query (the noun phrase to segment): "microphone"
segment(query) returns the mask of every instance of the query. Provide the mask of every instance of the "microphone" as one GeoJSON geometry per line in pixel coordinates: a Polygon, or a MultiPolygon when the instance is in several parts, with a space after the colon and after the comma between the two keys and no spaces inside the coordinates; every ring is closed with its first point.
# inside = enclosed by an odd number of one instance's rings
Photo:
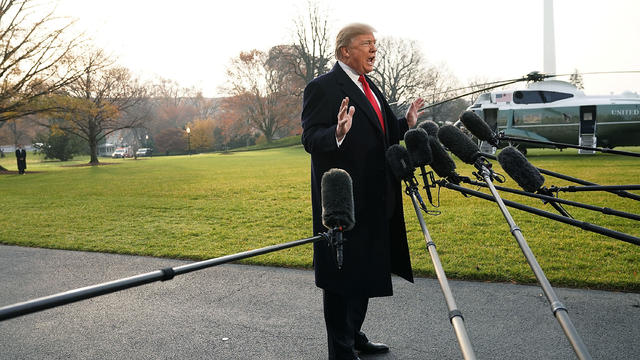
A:
{"type": "Polygon", "coordinates": [[[439,177],[448,179],[450,181],[456,184],[460,183],[458,174],[455,172],[456,166],[454,161],[440,143],[437,138],[429,136],[429,144],[432,154],[432,161],[430,165],[431,167],[439,177]]]}
{"type": "Polygon", "coordinates": [[[394,144],[388,148],[385,155],[388,163],[396,179],[400,181],[404,181],[407,186],[406,191],[407,194],[414,193],[421,207],[425,212],[429,213],[426,206],[421,198],[417,189],[418,184],[414,174],[415,168],[411,160],[409,153],[405,148],[398,144],[394,144]]]}
{"type": "Polygon", "coordinates": [[[432,156],[431,149],[429,145],[429,135],[423,128],[416,128],[406,131],[404,138],[405,144],[410,158],[413,165],[424,168],[424,166],[429,165],[432,161],[432,156]]]}
{"type": "Polygon", "coordinates": [[[438,137],[442,144],[455,154],[459,159],[468,164],[474,164],[481,155],[477,146],[472,140],[456,127],[451,125],[445,125],[438,130],[438,137]]]}
{"type": "Polygon", "coordinates": [[[484,120],[483,120],[474,112],[470,110],[463,112],[460,119],[468,131],[470,132],[477,138],[481,140],[486,141],[492,145],[498,148],[498,141],[495,135],[484,120]]]}
{"type": "MultiPolygon", "coordinates": [[[[554,194],[548,189],[542,187],[545,181],[544,177],[540,173],[537,168],[532,165],[521,152],[512,146],[504,148],[498,155],[497,158],[501,166],[514,181],[525,191],[531,193],[535,193],[547,196],[551,196],[554,194]]],[[[549,203],[562,215],[568,217],[572,217],[558,202],[548,200],[543,203],[549,203]]]]}
{"type": "Polygon", "coordinates": [[[405,148],[398,144],[394,144],[389,147],[386,152],[386,158],[389,165],[393,173],[397,180],[401,181],[403,180],[407,182],[412,183],[414,176],[413,174],[415,169],[412,162],[408,152],[405,148]]]}
{"type": "Polygon", "coordinates": [[[461,130],[454,126],[450,125],[446,125],[441,127],[438,133],[438,136],[443,145],[447,147],[461,160],[466,163],[472,165],[479,170],[479,173],[473,173],[479,178],[485,178],[485,174],[490,180],[495,180],[501,183],[505,181],[505,177],[492,171],[492,165],[483,155],[479,150],[478,146],[466,135],[461,130]]]}
{"type": "Polygon", "coordinates": [[[343,231],[350,231],[355,225],[355,218],[352,180],[350,176],[346,171],[337,168],[333,168],[323,174],[321,182],[322,214],[322,223],[326,228],[330,230],[331,238],[330,245],[336,246],[336,256],[338,269],[342,269],[343,259],[343,231]]]}
{"type": "Polygon", "coordinates": [[[424,185],[429,202],[433,205],[433,201],[429,186],[428,176],[424,166],[431,164],[432,160],[432,155],[429,143],[429,136],[425,130],[421,128],[416,128],[407,131],[404,136],[405,144],[411,160],[414,165],[420,167],[424,185]]]}
{"type": "Polygon", "coordinates": [[[439,126],[433,121],[429,120],[419,123],[417,128],[421,128],[426,131],[428,135],[435,137],[436,137],[439,129],[439,126]]]}
{"type": "Polygon", "coordinates": [[[545,179],[535,167],[513,146],[505,147],[498,155],[497,158],[500,164],[507,174],[524,190],[531,193],[534,193],[540,189],[544,183],[545,179]]]}

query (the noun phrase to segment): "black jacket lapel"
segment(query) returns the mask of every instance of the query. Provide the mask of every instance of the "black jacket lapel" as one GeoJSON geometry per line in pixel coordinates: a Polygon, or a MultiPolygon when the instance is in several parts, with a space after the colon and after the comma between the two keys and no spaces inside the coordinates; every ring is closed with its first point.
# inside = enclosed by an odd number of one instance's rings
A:
{"type": "MultiPolygon", "coordinates": [[[[349,77],[340,66],[337,62],[332,70],[336,72],[338,85],[350,99],[350,102],[354,102],[357,106],[358,110],[363,110],[369,122],[370,121],[373,126],[377,128],[382,137],[382,129],[378,117],[369,101],[363,92],[349,77]]],[[[381,103],[383,102],[381,95],[377,94],[376,95],[381,103]]],[[[383,114],[383,120],[384,118],[384,111],[381,110],[383,114]]],[[[369,83],[371,85],[370,80],[369,83]]]]}

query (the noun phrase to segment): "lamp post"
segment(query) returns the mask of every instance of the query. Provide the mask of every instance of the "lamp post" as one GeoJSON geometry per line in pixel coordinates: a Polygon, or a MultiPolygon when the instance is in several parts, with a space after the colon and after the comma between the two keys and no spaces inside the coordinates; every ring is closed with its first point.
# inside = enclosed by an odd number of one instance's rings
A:
{"type": "Polygon", "coordinates": [[[188,152],[189,156],[191,155],[190,140],[190,134],[191,130],[190,127],[187,127],[186,130],[188,138],[188,152]]]}

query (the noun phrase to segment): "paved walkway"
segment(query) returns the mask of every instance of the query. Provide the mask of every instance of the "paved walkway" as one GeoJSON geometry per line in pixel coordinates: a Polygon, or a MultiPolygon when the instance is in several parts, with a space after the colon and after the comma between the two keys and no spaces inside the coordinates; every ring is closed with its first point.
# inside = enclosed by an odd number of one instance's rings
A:
{"type": "MultiPolygon", "coordinates": [[[[326,343],[320,292],[314,285],[312,271],[241,265],[224,265],[179,276],[170,281],[154,283],[17,318],[0,322],[0,359],[326,359],[326,343]]],[[[575,359],[574,354],[539,287],[475,282],[450,281],[453,294],[462,313],[475,351],[479,359],[575,359]]],[[[144,257],[0,246],[0,306],[186,263],[182,261],[144,257]]],[[[395,277],[393,297],[372,299],[363,329],[372,340],[384,342],[391,346],[391,352],[381,356],[369,356],[362,359],[457,359],[461,357],[439,285],[435,279],[418,279],[413,285],[395,277]]],[[[640,294],[556,288],[556,292],[568,309],[572,321],[595,359],[640,359],[640,294]]]]}

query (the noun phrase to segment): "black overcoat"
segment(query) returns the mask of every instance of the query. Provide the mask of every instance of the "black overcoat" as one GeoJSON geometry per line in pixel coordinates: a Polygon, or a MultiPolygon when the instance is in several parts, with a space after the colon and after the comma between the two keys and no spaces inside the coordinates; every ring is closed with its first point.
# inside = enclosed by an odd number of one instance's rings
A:
{"type": "Polygon", "coordinates": [[[344,234],[347,241],[344,246],[344,262],[342,270],[337,269],[335,252],[323,241],[314,244],[314,263],[316,286],[345,296],[354,295],[368,297],[387,296],[392,295],[391,272],[413,282],[413,279],[403,214],[400,182],[394,179],[385,159],[385,151],[390,145],[398,143],[408,129],[406,118],[397,120],[380,90],[368,79],[371,89],[381,103],[381,109],[385,123],[386,133],[382,131],[378,118],[364,94],[337,63],[330,72],[315,79],[307,85],[304,92],[302,118],[302,142],[307,152],[311,153],[311,181],[314,235],[326,231],[322,224],[321,180],[324,173],[331,168],[341,168],[349,173],[353,182],[355,217],[355,227],[344,234]],[[343,97],[350,97],[349,106],[356,107],[351,128],[339,148],[336,142],[335,133],[339,108],[343,97]]]}
{"type": "Polygon", "coordinates": [[[27,168],[26,161],[26,150],[24,149],[16,149],[15,151],[17,162],[17,166],[19,171],[23,171],[27,168]]]}

